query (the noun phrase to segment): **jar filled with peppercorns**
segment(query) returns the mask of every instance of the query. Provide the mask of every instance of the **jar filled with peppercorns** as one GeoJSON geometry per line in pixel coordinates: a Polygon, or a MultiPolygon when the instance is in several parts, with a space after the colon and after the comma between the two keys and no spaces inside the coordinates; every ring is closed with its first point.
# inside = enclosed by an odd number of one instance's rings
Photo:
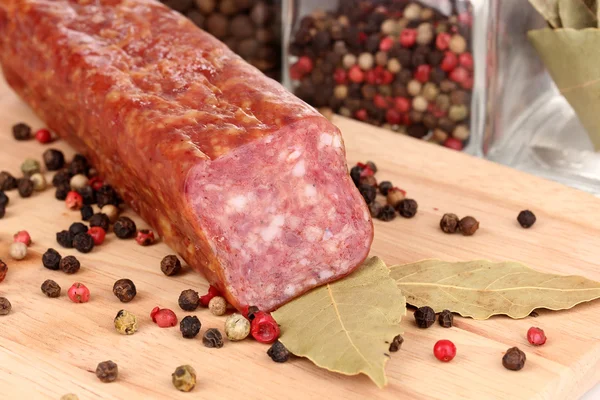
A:
{"type": "Polygon", "coordinates": [[[223,42],[232,50],[270,77],[279,80],[281,71],[281,0],[160,0],[171,8],[185,15],[197,25],[223,42]]]}
{"type": "Polygon", "coordinates": [[[475,78],[472,46],[473,8],[469,0],[301,0],[284,3],[284,15],[290,18],[282,24],[290,31],[286,31],[285,83],[296,95],[325,113],[333,112],[414,137],[441,144],[453,149],[462,150],[469,141],[471,134],[471,104],[475,78]]]}

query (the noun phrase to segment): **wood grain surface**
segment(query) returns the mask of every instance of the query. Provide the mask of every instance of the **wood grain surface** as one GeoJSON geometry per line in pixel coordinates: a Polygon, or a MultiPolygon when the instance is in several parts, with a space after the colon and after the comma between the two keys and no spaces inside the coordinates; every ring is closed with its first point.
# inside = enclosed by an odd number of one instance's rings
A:
{"type": "MultiPolygon", "coordinates": [[[[422,331],[415,327],[410,310],[402,325],[406,333],[404,346],[386,365],[390,385],[381,391],[364,376],[346,377],[319,369],[306,360],[296,359],[282,365],[272,362],[265,353],[268,347],[249,340],[239,343],[226,343],[222,349],[205,349],[200,338],[183,340],[177,328],[158,329],[148,315],[154,306],[173,308],[180,319],[188,314],[177,307],[179,292],[190,287],[204,293],[208,286],[203,276],[187,270],[178,277],[164,277],[159,268],[160,259],[172,251],[162,243],[142,248],[132,240],[122,241],[109,234],[105,243],[86,255],[58,247],[54,234],[80,219],[79,213],[66,210],[63,202],[55,200],[52,188],[26,199],[19,198],[16,192],[9,192],[10,201],[5,218],[0,221],[0,257],[10,265],[6,280],[0,284],[0,295],[11,299],[13,312],[0,318],[0,390],[2,399],[57,399],[69,391],[84,399],[220,398],[271,399],[317,398],[322,399],[575,399],[600,380],[600,303],[585,304],[564,312],[540,312],[539,317],[515,321],[499,316],[486,321],[455,318],[455,327],[447,330],[437,325],[422,331]],[[82,269],[74,276],[42,268],[41,255],[50,246],[58,249],[62,255],[74,254],[82,261],[82,269]],[[192,393],[178,393],[169,382],[172,371],[180,364],[192,364],[198,373],[198,385],[192,393]],[[27,228],[34,242],[25,261],[12,261],[7,254],[13,232],[27,228]],[[113,317],[123,308],[137,314],[140,321],[139,331],[133,336],[120,336],[113,328],[113,317]],[[517,345],[527,353],[527,364],[521,372],[505,371],[500,362],[505,349],[517,345]],[[130,278],[137,284],[138,296],[130,304],[121,304],[112,293],[113,282],[120,278],[130,278]],[[459,351],[452,363],[442,364],[432,354],[433,343],[442,338],[453,340],[459,351]],[[120,366],[119,380],[109,384],[102,383],[93,375],[97,363],[111,359],[120,366]],[[91,302],[84,304],[71,303],[65,293],[74,281],[84,282],[91,290],[91,302]],[[528,345],[524,334],[531,325],[543,327],[549,338],[546,345],[536,349],[528,345]],[[47,299],[39,289],[44,279],[55,279],[64,290],[59,299],[47,299]]],[[[380,256],[389,264],[413,262],[422,258],[518,260],[544,272],[581,275],[600,281],[600,200],[590,195],[498,165],[338,117],[335,121],[344,133],[350,163],[372,159],[379,166],[378,180],[391,180],[419,202],[419,211],[415,219],[399,219],[386,223],[375,221],[376,231],[372,254],[380,256]],[[437,225],[444,212],[476,216],[482,227],[473,238],[443,234],[437,225]],[[531,230],[521,229],[515,220],[519,210],[532,208],[539,220],[531,230]]],[[[21,161],[28,157],[39,158],[48,145],[15,141],[9,131],[14,122],[25,121],[37,129],[44,126],[1,82],[0,87],[0,169],[18,173],[21,161]]],[[[193,313],[202,320],[202,330],[223,326],[224,318],[212,316],[205,308],[193,313]]],[[[51,145],[73,154],[63,141],[51,145]]],[[[141,228],[146,225],[133,215],[141,228]]]]}

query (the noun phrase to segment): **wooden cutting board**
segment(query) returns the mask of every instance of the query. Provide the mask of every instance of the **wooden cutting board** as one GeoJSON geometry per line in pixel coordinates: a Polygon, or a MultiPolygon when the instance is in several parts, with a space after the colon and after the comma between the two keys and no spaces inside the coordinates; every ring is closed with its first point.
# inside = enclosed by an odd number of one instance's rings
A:
{"type": "MultiPolygon", "coordinates": [[[[150,321],[149,310],[158,305],[175,310],[181,319],[186,314],[177,307],[177,297],[183,289],[194,288],[203,294],[208,285],[202,276],[191,271],[169,278],[160,273],[159,262],[172,251],[162,243],[146,248],[108,235],[106,242],[87,255],[59,248],[54,234],[80,219],[79,213],[66,210],[63,203],[54,199],[54,190],[49,189],[26,200],[11,192],[6,217],[0,221],[0,257],[9,264],[9,273],[0,286],[0,295],[11,299],[13,312],[0,318],[0,386],[3,399],[54,399],[73,391],[80,399],[219,398],[286,399],[295,398],[470,399],[575,399],[600,380],[600,303],[585,304],[564,312],[540,312],[539,317],[515,321],[500,316],[484,321],[456,318],[454,329],[441,328],[437,324],[426,330],[416,329],[411,312],[401,324],[406,333],[404,346],[388,363],[389,386],[381,391],[364,376],[347,377],[319,369],[306,360],[297,359],[282,365],[272,362],[265,353],[268,347],[249,340],[239,343],[228,343],[221,349],[206,349],[199,339],[183,339],[177,329],[159,329],[150,321]],[[56,247],[63,255],[74,254],[83,262],[81,271],[72,276],[42,268],[41,254],[49,247],[56,247]],[[198,373],[198,386],[191,395],[177,392],[170,383],[171,372],[180,364],[192,364],[198,373]],[[25,261],[15,262],[7,255],[13,232],[27,228],[34,242],[25,261]],[[113,328],[113,317],[123,307],[140,317],[140,331],[132,336],[120,336],[113,328]],[[527,353],[527,366],[520,372],[505,371],[500,362],[505,349],[517,345],[527,353]],[[130,304],[121,304],[110,291],[118,278],[130,278],[137,284],[138,296],[130,304]],[[442,337],[454,341],[459,353],[451,363],[442,364],[432,356],[433,344],[442,337]],[[93,375],[97,363],[110,359],[117,362],[121,371],[117,383],[103,384],[93,375]],[[93,294],[88,304],[70,303],[65,292],[74,281],[84,282],[93,294]],[[528,345],[524,334],[532,324],[544,328],[549,338],[547,345],[536,349],[528,345]],[[40,291],[41,282],[50,278],[60,283],[64,293],[59,299],[47,299],[40,291]]],[[[488,259],[521,261],[541,271],[581,275],[600,281],[600,199],[505,167],[339,117],[335,121],[343,131],[350,163],[369,159],[378,163],[378,180],[390,180],[419,202],[419,212],[415,218],[375,223],[376,231],[372,254],[382,257],[389,265],[429,258],[452,260],[488,259]],[[482,226],[474,237],[442,234],[437,224],[444,212],[476,216],[482,226]],[[533,209],[539,220],[531,230],[521,229],[515,220],[519,210],[533,209]]],[[[9,131],[14,122],[25,121],[37,129],[44,126],[2,81],[0,85],[0,169],[18,173],[20,164],[27,156],[39,159],[47,146],[33,141],[16,143],[9,131]]],[[[223,326],[224,318],[212,316],[206,309],[192,313],[200,318],[203,329],[223,326]]],[[[51,144],[72,156],[73,152],[63,141],[51,144]]],[[[135,216],[140,228],[146,225],[135,216]]]]}

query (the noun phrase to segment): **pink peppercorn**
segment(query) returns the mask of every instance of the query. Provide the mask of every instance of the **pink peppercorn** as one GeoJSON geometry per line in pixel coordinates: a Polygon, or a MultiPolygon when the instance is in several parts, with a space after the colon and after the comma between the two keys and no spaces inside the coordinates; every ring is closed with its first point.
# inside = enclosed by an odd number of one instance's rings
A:
{"type": "Polygon", "coordinates": [[[461,141],[455,138],[451,137],[448,137],[444,143],[444,146],[449,148],[452,149],[459,151],[463,149],[463,145],[461,141]]]}
{"type": "Polygon", "coordinates": [[[293,80],[301,80],[303,76],[303,74],[301,70],[297,64],[293,64],[295,65],[290,66],[290,78],[293,80]]]}
{"type": "Polygon", "coordinates": [[[459,64],[469,70],[473,70],[473,57],[471,53],[465,52],[459,55],[459,64]]]}
{"type": "Polygon", "coordinates": [[[81,195],[75,191],[69,191],[65,200],[66,207],[72,210],[80,210],[83,204],[83,200],[81,195]]]}
{"type": "Polygon", "coordinates": [[[400,43],[403,47],[408,48],[413,47],[416,42],[417,35],[417,31],[414,29],[405,28],[401,33],[400,36],[400,43]]]}
{"type": "Polygon", "coordinates": [[[378,94],[374,96],[373,101],[374,104],[377,108],[384,109],[388,108],[388,102],[387,102],[385,97],[379,94],[378,94]]]}
{"type": "Polygon", "coordinates": [[[261,343],[268,344],[272,343],[277,340],[280,335],[280,329],[277,323],[269,313],[259,311],[254,313],[254,317],[251,322],[251,334],[254,339],[261,343]]]}
{"type": "Polygon", "coordinates": [[[406,126],[410,126],[412,123],[411,119],[410,118],[409,114],[404,114],[402,118],[402,124],[406,126]]]}
{"type": "Polygon", "coordinates": [[[36,139],[39,143],[44,144],[48,143],[52,141],[52,136],[51,132],[47,129],[38,129],[40,130],[36,131],[35,136],[36,139]]]}
{"type": "Polygon", "coordinates": [[[402,120],[402,116],[401,113],[394,109],[388,109],[386,112],[386,121],[390,124],[395,125],[400,124],[402,120]]]}
{"type": "Polygon", "coordinates": [[[447,72],[451,71],[457,67],[458,63],[458,57],[453,53],[449,51],[448,50],[445,54],[443,59],[440,65],[440,67],[443,71],[447,72]]]}
{"type": "Polygon", "coordinates": [[[394,100],[394,106],[397,111],[401,113],[406,113],[410,111],[411,107],[411,102],[408,98],[404,97],[396,97],[394,100]]]}
{"type": "Polygon", "coordinates": [[[347,73],[345,69],[341,68],[337,68],[334,73],[334,78],[335,82],[339,85],[346,84],[347,82],[347,73]]]}
{"type": "Polygon", "coordinates": [[[394,74],[388,70],[387,69],[383,69],[383,67],[377,67],[382,69],[380,76],[377,76],[377,79],[380,80],[380,84],[387,85],[392,83],[394,79],[394,74]]]}
{"type": "Polygon", "coordinates": [[[365,75],[358,65],[354,65],[349,69],[348,73],[348,77],[352,82],[357,83],[362,83],[365,77],[365,75]]]}
{"type": "Polygon", "coordinates": [[[382,51],[387,52],[392,49],[394,43],[394,39],[392,37],[388,36],[387,36],[380,41],[379,49],[382,51]]]}
{"type": "Polygon", "coordinates": [[[461,84],[462,87],[467,90],[471,90],[473,88],[474,82],[473,77],[470,76],[465,79],[464,80],[461,84]]]}
{"type": "Polygon", "coordinates": [[[449,76],[451,80],[460,84],[461,84],[466,80],[468,79],[470,75],[468,71],[464,68],[459,66],[460,67],[457,67],[453,70],[452,71],[449,76]]]}
{"type": "Polygon", "coordinates": [[[422,83],[425,83],[429,81],[429,78],[431,70],[431,66],[424,64],[423,65],[419,65],[416,70],[414,76],[415,79],[422,83]]]}
{"type": "Polygon", "coordinates": [[[90,297],[90,292],[88,288],[84,285],[80,283],[76,282],[69,288],[68,293],[68,298],[75,303],[85,303],[89,301],[90,297]]]}
{"type": "Polygon", "coordinates": [[[24,230],[18,232],[12,237],[14,238],[14,242],[19,242],[24,243],[28,247],[31,243],[31,238],[28,232],[24,230]]]}
{"type": "Polygon", "coordinates": [[[360,109],[355,112],[355,118],[361,121],[365,121],[368,119],[368,115],[367,110],[363,108],[364,109],[360,109]]]}
{"type": "Polygon", "coordinates": [[[468,26],[472,26],[473,22],[473,15],[467,12],[463,12],[458,15],[458,20],[460,24],[463,24],[468,26]]]}
{"type": "Polygon", "coordinates": [[[449,48],[449,44],[451,37],[452,36],[448,33],[446,32],[442,32],[437,35],[436,40],[436,46],[438,50],[443,51],[447,50],[449,48]]]}
{"type": "Polygon", "coordinates": [[[88,184],[96,191],[100,190],[101,187],[105,185],[104,184],[103,180],[99,177],[94,177],[89,180],[88,184]]]}
{"type": "Polygon", "coordinates": [[[155,242],[155,238],[154,234],[152,230],[144,229],[142,229],[137,232],[136,241],[139,245],[143,246],[147,246],[152,244],[155,242]]]}
{"type": "Polygon", "coordinates": [[[91,236],[93,240],[95,245],[99,245],[102,244],[105,239],[106,233],[104,229],[98,226],[94,226],[89,228],[87,233],[91,236]]]}
{"type": "Polygon", "coordinates": [[[365,72],[365,80],[368,84],[375,85],[377,81],[377,75],[375,70],[373,69],[372,69],[365,72]]]}
{"type": "Polygon", "coordinates": [[[302,56],[304,57],[300,57],[296,64],[300,69],[304,76],[305,75],[312,72],[314,65],[312,59],[307,56],[302,56]]]}
{"type": "Polygon", "coordinates": [[[535,327],[531,327],[527,332],[527,338],[530,344],[537,346],[540,346],[546,343],[547,338],[544,332],[541,328],[535,327]]]}
{"type": "Polygon", "coordinates": [[[164,328],[172,327],[176,325],[178,321],[176,314],[172,310],[168,309],[160,309],[159,307],[155,307],[150,314],[152,321],[156,323],[159,327],[164,328]]]}

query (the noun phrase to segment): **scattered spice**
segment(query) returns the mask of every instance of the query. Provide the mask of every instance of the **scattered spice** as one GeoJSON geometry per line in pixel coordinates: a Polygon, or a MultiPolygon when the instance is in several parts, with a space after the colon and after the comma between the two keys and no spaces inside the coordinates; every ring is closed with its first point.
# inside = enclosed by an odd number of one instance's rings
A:
{"type": "Polygon", "coordinates": [[[101,213],[105,215],[109,218],[109,222],[112,223],[116,222],[118,218],[119,214],[119,210],[116,206],[111,204],[107,204],[101,208],[101,213]]]}
{"type": "Polygon", "coordinates": [[[43,128],[38,130],[35,134],[35,138],[38,142],[42,144],[46,144],[52,141],[52,135],[50,131],[47,129],[43,128]]]}
{"type": "Polygon", "coordinates": [[[31,243],[31,239],[30,234],[25,230],[21,230],[23,231],[19,231],[13,235],[13,241],[15,242],[19,242],[24,243],[28,247],[31,243]]]}
{"type": "Polygon", "coordinates": [[[208,292],[206,295],[200,297],[199,305],[203,307],[208,307],[210,301],[213,297],[221,295],[219,290],[215,287],[211,285],[210,286],[208,292]]]}
{"type": "Polygon", "coordinates": [[[90,218],[89,223],[91,227],[98,227],[102,228],[105,232],[108,232],[110,223],[110,219],[109,218],[106,214],[100,213],[96,213],[90,218]]]}
{"type": "Polygon", "coordinates": [[[32,182],[34,191],[42,191],[46,189],[47,183],[45,177],[40,173],[35,173],[31,175],[30,179],[32,182]]]}
{"type": "Polygon", "coordinates": [[[70,190],[72,191],[69,191],[66,197],[65,202],[67,208],[73,210],[79,210],[83,205],[83,198],[78,192],[70,190]]]}
{"type": "Polygon", "coordinates": [[[41,170],[39,161],[29,158],[22,163],[20,168],[22,172],[25,177],[29,177],[35,173],[39,173],[41,170]]]}
{"type": "Polygon", "coordinates": [[[71,176],[79,174],[88,175],[90,167],[86,157],[80,154],[76,154],[70,164],[68,170],[71,176]]]}
{"type": "Polygon", "coordinates": [[[466,236],[471,236],[475,234],[475,233],[479,228],[479,223],[475,218],[470,216],[466,216],[459,221],[459,228],[463,235],[466,236]]]}
{"type": "Polygon", "coordinates": [[[0,171],[0,191],[7,191],[12,190],[17,188],[17,180],[13,175],[6,171],[2,171],[1,173],[0,171]]]}
{"type": "Polygon", "coordinates": [[[438,319],[439,325],[445,328],[449,328],[453,326],[453,313],[449,310],[444,310],[439,314],[438,319]]]}
{"type": "Polygon", "coordinates": [[[197,336],[201,329],[201,323],[199,319],[195,316],[186,316],[181,320],[180,325],[180,330],[184,338],[193,338],[197,336]]]}
{"type": "Polygon", "coordinates": [[[440,227],[443,232],[450,234],[457,232],[459,224],[459,218],[456,214],[450,213],[445,213],[440,221],[440,227]]]}
{"type": "Polygon", "coordinates": [[[17,186],[19,195],[23,198],[28,198],[33,194],[34,188],[34,184],[32,180],[28,178],[22,178],[17,180],[17,186]]]}
{"type": "Polygon", "coordinates": [[[70,228],[69,226],[69,231],[74,237],[80,233],[86,233],[88,232],[88,228],[85,224],[78,222],[71,224],[70,228]]]}
{"type": "Polygon", "coordinates": [[[379,184],[379,189],[380,193],[384,196],[387,196],[389,192],[389,190],[393,188],[393,186],[391,182],[389,181],[384,181],[379,184]]]}
{"type": "Polygon", "coordinates": [[[2,282],[5,278],[8,271],[8,268],[6,263],[1,260],[0,261],[0,282],[2,282]]]}
{"type": "Polygon", "coordinates": [[[378,218],[381,213],[383,206],[376,200],[369,204],[369,208],[370,214],[372,218],[378,218]]]}
{"type": "Polygon", "coordinates": [[[405,192],[402,190],[394,187],[387,190],[387,203],[394,208],[394,209],[398,207],[401,202],[405,199],[405,192]]]}
{"type": "Polygon", "coordinates": [[[211,313],[216,316],[221,316],[225,314],[227,310],[227,302],[224,297],[218,296],[214,296],[210,301],[208,307],[211,313]]]}
{"type": "Polygon", "coordinates": [[[85,205],[80,209],[82,220],[85,221],[89,221],[90,219],[94,214],[93,208],[89,205],[85,205]]]}
{"type": "Polygon", "coordinates": [[[197,292],[192,289],[189,289],[182,291],[179,297],[178,302],[180,308],[186,311],[193,311],[197,309],[200,300],[198,292],[197,292]]]}
{"type": "Polygon", "coordinates": [[[527,332],[527,338],[529,342],[529,343],[535,346],[540,346],[546,343],[547,338],[546,337],[545,332],[541,328],[535,327],[531,327],[527,332]]]}
{"type": "Polygon", "coordinates": [[[273,343],[273,344],[267,351],[267,355],[275,362],[279,363],[283,363],[289,360],[290,356],[289,350],[278,340],[273,343]]]}
{"type": "Polygon", "coordinates": [[[70,186],[72,190],[77,191],[81,189],[82,189],[88,185],[89,181],[88,177],[82,174],[75,174],[70,180],[70,186]]]}
{"type": "Polygon", "coordinates": [[[251,333],[254,339],[261,343],[269,344],[277,340],[280,334],[280,330],[279,326],[270,313],[262,312],[259,311],[254,314],[254,318],[251,322],[251,333]]]}
{"type": "Polygon", "coordinates": [[[113,292],[118,299],[122,302],[125,303],[129,302],[134,299],[137,293],[136,287],[133,281],[129,279],[119,279],[114,283],[113,288],[113,292]]]}
{"type": "Polygon", "coordinates": [[[67,248],[72,248],[73,246],[73,237],[69,231],[65,230],[62,231],[57,233],[56,236],[57,241],[62,247],[67,248]]]}
{"type": "Polygon", "coordinates": [[[96,202],[96,192],[89,186],[85,186],[82,188],[77,190],[77,192],[81,195],[83,203],[83,205],[88,205],[95,204],[96,202]]]}
{"type": "Polygon", "coordinates": [[[52,270],[57,270],[61,267],[59,265],[62,258],[60,254],[54,249],[53,248],[49,248],[42,256],[42,262],[44,267],[49,269],[52,270]]]}
{"type": "Polygon", "coordinates": [[[390,343],[389,351],[392,352],[397,352],[401,347],[404,341],[403,337],[400,335],[396,335],[398,336],[395,336],[392,342],[393,343],[390,343]]]}
{"type": "Polygon", "coordinates": [[[415,216],[417,212],[418,206],[417,202],[413,199],[405,199],[398,204],[397,209],[400,215],[405,218],[411,218],[415,216]]]}
{"type": "Polygon", "coordinates": [[[521,370],[524,366],[526,361],[526,357],[525,353],[516,347],[511,347],[513,348],[508,349],[502,359],[502,363],[505,368],[510,370],[517,371],[521,370]]]}
{"type": "Polygon", "coordinates": [[[123,216],[118,218],[113,227],[113,230],[116,236],[121,239],[125,239],[133,237],[135,235],[137,228],[135,223],[132,219],[123,216]]]}
{"type": "Polygon", "coordinates": [[[15,140],[22,141],[30,139],[32,131],[29,125],[28,125],[24,123],[18,123],[12,126],[12,133],[15,140]]]}
{"type": "Polygon", "coordinates": [[[188,392],[194,389],[196,382],[196,372],[192,366],[186,365],[178,366],[175,371],[172,375],[172,382],[175,388],[180,391],[184,392],[188,392]]]}
{"type": "Polygon", "coordinates": [[[85,303],[89,301],[90,296],[90,292],[88,288],[84,285],[82,283],[76,282],[69,288],[68,293],[68,297],[75,303],[85,303]]]}
{"type": "Polygon", "coordinates": [[[112,382],[116,380],[118,376],[118,368],[117,364],[110,360],[99,363],[96,369],[96,375],[100,381],[105,382],[103,383],[108,383],[112,382]]]}
{"type": "Polygon", "coordinates": [[[524,210],[519,213],[517,219],[519,223],[522,227],[527,229],[534,225],[536,221],[536,217],[532,211],[528,210],[524,210]]]}
{"type": "Polygon", "coordinates": [[[96,226],[89,228],[88,233],[92,238],[95,246],[103,243],[105,239],[106,233],[106,231],[100,227],[96,226]]]}
{"type": "Polygon", "coordinates": [[[154,232],[150,230],[146,229],[142,229],[137,232],[136,238],[136,242],[140,245],[143,246],[147,246],[152,244],[156,241],[155,240],[154,232]]]}
{"type": "Polygon", "coordinates": [[[108,185],[103,185],[97,192],[97,202],[99,207],[102,208],[106,205],[110,204],[115,206],[119,206],[119,199],[116,193],[112,187],[108,185]]]}
{"type": "Polygon", "coordinates": [[[378,219],[384,221],[390,221],[396,218],[396,212],[393,206],[386,204],[382,209],[379,214],[378,219]]]}
{"type": "Polygon", "coordinates": [[[428,328],[435,322],[436,316],[435,312],[430,306],[424,306],[419,308],[414,312],[414,316],[416,323],[418,327],[423,329],[428,328]]]}
{"type": "Polygon", "coordinates": [[[12,242],[9,248],[9,254],[12,258],[16,260],[20,260],[24,259],[27,255],[27,247],[24,243],[18,242],[12,242]]]}
{"type": "Polygon", "coordinates": [[[161,271],[167,276],[172,276],[178,274],[181,269],[181,263],[179,259],[178,259],[176,255],[167,255],[162,259],[161,264],[161,271]]]}
{"type": "Polygon", "coordinates": [[[93,250],[94,244],[94,240],[90,234],[86,233],[79,233],[73,237],[73,247],[77,250],[82,253],[88,253],[93,250]]]}
{"type": "Polygon", "coordinates": [[[435,357],[439,360],[443,362],[449,362],[455,357],[456,353],[456,347],[452,341],[448,340],[440,340],[435,343],[433,350],[435,357]]]}
{"type": "Polygon", "coordinates": [[[7,298],[3,297],[0,297],[0,315],[5,315],[9,314],[12,308],[12,306],[10,302],[7,298]]]}
{"type": "Polygon", "coordinates": [[[59,170],[64,167],[65,161],[64,155],[62,151],[55,149],[50,148],[44,152],[42,157],[45,165],[48,171],[55,171],[59,170]]]}
{"type": "Polygon", "coordinates": [[[223,338],[221,333],[218,329],[214,328],[209,328],[203,336],[202,341],[205,347],[212,348],[222,348],[224,343],[223,342],[223,338]]]}
{"type": "Polygon", "coordinates": [[[53,186],[57,187],[62,186],[66,186],[70,188],[70,175],[67,170],[63,169],[59,171],[53,176],[52,181],[53,186]]]}
{"type": "Polygon", "coordinates": [[[44,294],[50,298],[56,298],[60,296],[61,291],[61,287],[54,281],[49,279],[45,281],[44,281],[42,285],[41,286],[41,290],[44,294]]]}
{"type": "Polygon", "coordinates": [[[177,316],[172,310],[168,309],[160,309],[159,307],[155,307],[150,314],[151,318],[159,327],[163,328],[172,327],[177,324],[177,316]]]}
{"type": "Polygon", "coordinates": [[[124,335],[131,335],[135,333],[138,328],[138,324],[137,317],[133,314],[126,310],[120,310],[117,314],[114,320],[114,325],[117,332],[124,335]]]}
{"type": "Polygon", "coordinates": [[[61,259],[59,265],[60,270],[68,274],[73,274],[79,271],[80,267],[80,263],[77,259],[76,257],[70,255],[61,259]]]}
{"type": "Polygon", "coordinates": [[[234,313],[226,319],[224,327],[225,333],[228,339],[232,341],[240,341],[246,338],[250,333],[251,325],[250,321],[240,314],[234,313]]]}

